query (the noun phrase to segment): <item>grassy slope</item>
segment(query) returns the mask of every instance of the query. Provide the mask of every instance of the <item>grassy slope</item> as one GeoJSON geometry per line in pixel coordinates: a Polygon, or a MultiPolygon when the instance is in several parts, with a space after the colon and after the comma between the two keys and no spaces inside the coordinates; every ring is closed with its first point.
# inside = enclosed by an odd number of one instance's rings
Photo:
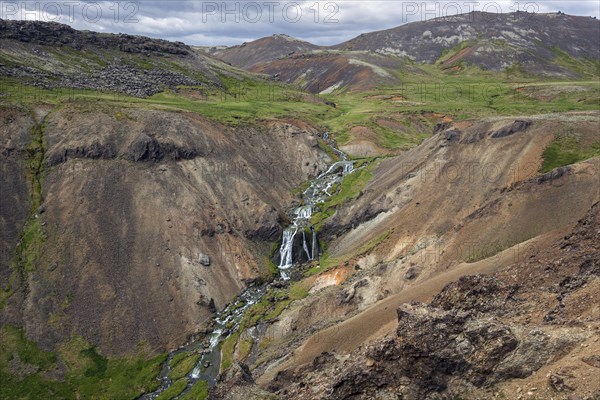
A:
{"type": "Polygon", "coordinates": [[[154,389],[159,385],[155,378],[166,355],[147,358],[141,349],[137,355],[115,359],[109,359],[99,354],[95,348],[80,338],[74,338],[64,344],[55,352],[42,351],[36,344],[26,338],[22,329],[8,326],[1,329],[0,342],[2,349],[0,353],[0,399],[38,399],[49,398],[74,399],[78,398],[97,399],[133,398],[144,392],[154,389]]]}

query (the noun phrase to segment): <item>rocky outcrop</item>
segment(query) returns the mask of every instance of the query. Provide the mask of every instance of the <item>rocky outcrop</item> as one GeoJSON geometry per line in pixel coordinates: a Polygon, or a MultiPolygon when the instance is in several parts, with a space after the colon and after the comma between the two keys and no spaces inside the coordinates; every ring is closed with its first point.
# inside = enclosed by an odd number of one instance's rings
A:
{"type": "Polygon", "coordinates": [[[490,137],[495,138],[500,138],[508,136],[525,130],[531,125],[531,121],[520,120],[516,120],[511,124],[503,127],[495,131],[489,133],[490,137]]]}
{"type": "Polygon", "coordinates": [[[11,39],[23,42],[51,46],[69,46],[80,51],[86,46],[93,46],[101,48],[116,48],[123,52],[136,53],[147,55],[158,55],[169,54],[183,56],[190,54],[192,48],[180,42],[172,42],[160,39],[152,39],[147,37],[122,34],[105,34],[101,35],[90,31],[78,31],[67,25],[54,22],[26,21],[21,20],[0,20],[0,39],[11,39]]]}
{"type": "Polygon", "coordinates": [[[109,144],[103,144],[95,142],[88,146],[80,146],[73,148],[66,149],[61,152],[56,152],[48,156],[47,165],[51,167],[67,161],[69,159],[102,159],[106,160],[115,158],[116,154],[114,148],[109,144]]]}
{"type": "Polygon", "coordinates": [[[144,37],[120,34],[101,34],[89,31],[79,31],[63,24],[34,21],[22,21],[0,20],[0,42],[2,42],[2,59],[13,60],[8,63],[0,65],[0,74],[15,78],[24,85],[40,87],[46,89],[61,89],[60,93],[53,93],[48,95],[70,97],[70,92],[64,89],[81,89],[124,94],[136,97],[146,97],[168,89],[177,90],[177,86],[220,86],[219,80],[211,68],[215,68],[214,59],[207,63],[206,56],[196,54],[189,46],[182,43],[144,37]]]}
{"type": "Polygon", "coordinates": [[[129,145],[127,151],[126,158],[135,162],[141,161],[158,162],[167,159],[174,161],[185,160],[189,160],[195,158],[198,154],[197,150],[192,148],[179,146],[169,142],[161,142],[154,137],[143,135],[129,145]]]}
{"type": "Polygon", "coordinates": [[[432,300],[431,305],[446,311],[451,310],[469,312],[484,313],[494,311],[503,312],[519,304],[514,295],[518,288],[518,285],[510,285],[503,282],[492,276],[482,275],[475,275],[473,276],[465,276],[448,285],[432,300]]]}
{"type": "Polygon", "coordinates": [[[570,398],[561,396],[568,394],[579,398],[594,399],[598,384],[580,377],[585,369],[592,374],[600,364],[596,344],[586,351],[590,343],[598,343],[597,306],[594,302],[600,271],[600,203],[595,203],[568,234],[542,250],[529,254],[513,265],[493,275],[465,276],[449,284],[427,304],[416,302],[401,305],[397,310],[398,324],[395,333],[359,348],[348,355],[324,353],[297,369],[280,370],[267,386],[283,399],[349,399],[398,398],[415,399],[494,398],[501,394],[514,398],[521,396],[509,382],[534,381],[539,398],[570,398]],[[546,373],[544,379],[535,373],[543,368],[546,373]],[[553,304],[557,304],[549,315],[543,316],[553,304]],[[580,364],[575,361],[575,354],[579,354],[580,364]],[[549,302],[553,292],[557,298],[549,302]]]}
{"type": "Polygon", "coordinates": [[[205,84],[180,73],[157,67],[150,69],[141,69],[128,65],[111,64],[101,69],[88,73],[62,75],[54,76],[55,80],[39,80],[37,75],[33,75],[34,80],[37,85],[50,88],[58,88],[65,87],[124,93],[136,97],[145,97],[153,95],[169,88],[175,88],[180,85],[193,86],[201,86],[205,84]]]}
{"type": "MultiPolygon", "coordinates": [[[[295,373],[283,372],[278,375],[270,387],[284,398],[296,399],[302,397],[306,387],[320,387],[317,399],[367,399],[398,395],[404,398],[452,398],[474,390],[481,390],[508,379],[528,377],[546,363],[573,347],[578,338],[552,335],[541,329],[522,330],[511,326],[485,313],[487,306],[479,307],[480,302],[473,302],[474,309],[470,311],[445,310],[417,303],[403,305],[398,310],[398,320],[397,337],[381,340],[352,355],[348,361],[341,363],[331,356],[324,362],[315,361],[312,366],[295,373]],[[329,376],[327,381],[318,378],[319,374],[329,376]],[[331,366],[340,364],[333,371],[331,366]]],[[[466,298],[472,295],[459,289],[466,298]]],[[[456,305],[462,306],[458,297],[456,305]]]]}
{"type": "MultiPolygon", "coordinates": [[[[177,72],[170,71],[163,68],[155,67],[151,69],[140,69],[130,65],[112,64],[89,72],[76,72],[68,74],[60,72],[49,73],[26,66],[17,65],[11,68],[1,67],[2,75],[21,79],[24,83],[48,89],[62,88],[81,89],[122,93],[136,97],[148,97],[169,88],[174,89],[177,85],[202,86],[204,83],[177,72]]],[[[70,95],[66,91],[65,96],[70,95]]]]}
{"type": "Polygon", "coordinates": [[[249,367],[243,363],[236,363],[218,378],[218,385],[210,389],[209,398],[215,400],[245,399],[252,400],[274,400],[278,398],[272,394],[263,390],[256,386],[249,367]]]}

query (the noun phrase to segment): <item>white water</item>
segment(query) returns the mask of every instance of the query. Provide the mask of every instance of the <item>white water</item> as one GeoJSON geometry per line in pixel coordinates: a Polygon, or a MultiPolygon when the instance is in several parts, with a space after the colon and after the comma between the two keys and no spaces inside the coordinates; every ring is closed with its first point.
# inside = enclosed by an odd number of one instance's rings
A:
{"type": "Polygon", "coordinates": [[[280,252],[281,259],[279,267],[281,269],[289,269],[292,265],[292,251],[293,243],[298,227],[294,224],[284,230],[283,234],[281,247],[280,252]]]}
{"type": "Polygon", "coordinates": [[[312,260],[316,258],[315,252],[317,248],[316,233],[310,222],[314,210],[319,204],[324,202],[333,195],[340,189],[340,185],[345,176],[354,171],[354,163],[347,160],[347,155],[335,148],[329,141],[327,132],[322,136],[328,143],[336,154],[338,154],[342,160],[334,163],[328,167],[326,171],[317,176],[303,193],[303,201],[304,205],[293,210],[291,214],[292,220],[290,225],[284,229],[280,248],[280,259],[279,268],[281,277],[285,280],[290,279],[289,271],[292,267],[294,263],[294,257],[293,250],[294,240],[299,230],[303,231],[302,232],[303,249],[306,254],[308,260],[312,260]],[[305,228],[310,228],[312,235],[311,250],[310,252],[306,238],[305,228]]]}

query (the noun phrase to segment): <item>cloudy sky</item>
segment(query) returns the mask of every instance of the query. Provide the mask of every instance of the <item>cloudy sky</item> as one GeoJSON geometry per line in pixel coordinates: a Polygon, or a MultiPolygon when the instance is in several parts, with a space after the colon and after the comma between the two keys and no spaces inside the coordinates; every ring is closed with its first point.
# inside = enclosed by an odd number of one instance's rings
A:
{"type": "Polygon", "coordinates": [[[278,33],[283,33],[318,44],[326,45],[338,43],[353,38],[361,33],[390,28],[409,22],[468,12],[472,10],[496,13],[507,13],[519,10],[538,13],[562,11],[569,14],[600,17],[600,4],[599,0],[567,1],[452,1],[340,0],[336,1],[306,0],[289,1],[285,0],[229,1],[158,1],[148,0],[126,1],[60,1],[21,1],[1,0],[0,5],[0,18],[51,21],[66,23],[76,28],[104,32],[120,32],[181,41],[193,45],[233,45],[278,33]]]}

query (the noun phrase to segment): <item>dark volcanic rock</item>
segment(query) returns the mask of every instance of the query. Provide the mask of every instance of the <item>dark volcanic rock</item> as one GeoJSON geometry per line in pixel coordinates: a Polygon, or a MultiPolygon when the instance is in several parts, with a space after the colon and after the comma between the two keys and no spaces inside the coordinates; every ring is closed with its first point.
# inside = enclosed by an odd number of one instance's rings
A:
{"type": "Polygon", "coordinates": [[[510,125],[502,128],[489,134],[493,138],[500,138],[508,136],[525,130],[531,125],[531,121],[516,120],[510,125]]]}
{"type": "Polygon", "coordinates": [[[440,122],[436,124],[433,129],[433,133],[434,135],[444,131],[450,127],[450,124],[446,122],[440,122]]]}
{"type": "Polygon", "coordinates": [[[136,97],[147,97],[162,91],[166,88],[176,89],[178,85],[199,86],[206,84],[196,79],[198,70],[184,67],[175,71],[161,60],[197,66],[203,73],[207,72],[206,66],[199,65],[190,47],[182,43],[131,35],[102,34],[88,31],[79,31],[63,24],[32,21],[14,21],[0,20],[0,41],[9,48],[15,46],[21,51],[31,52],[32,58],[37,62],[31,62],[26,57],[9,65],[0,65],[0,71],[2,75],[16,78],[24,84],[50,89],[60,88],[83,89],[121,93],[136,97]],[[83,61],[71,52],[69,47],[83,52],[83,61]],[[40,63],[53,65],[52,69],[42,68],[40,63]],[[117,53],[135,53],[134,57],[117,53]],[[108,54],[106,50],[117,50],[108,54]]]}
{"type": "Polygon", "coordinates": [[[174,144],[169,142],[163,143],[159,142],[155,137],[151,137],[147,135],[143,135],[130,144],[127,150],[126,158],[135,162],[141,161],[158,162],[166,158],[174,161],[183,160],[187,160],[195,158],[198,154],[197,150],[186,147],[179,147],[174,144]]]}
{"type": "Polygon", "coordinates": [[[555,180],[560,178],[565,175],[571,171],[571,167],[569,166],[564,166],[555,169],[544,174],[536,178],[537,183],[542,183],[555,180]]]}
{"type": "Polygon", "coordinates": [[[493,276],[485,275],[463,276],[458,280],[449,284],[432,300],[431,305],[446,310],[473,311],[478,313],[482,313],[497,310],[506,310],[510,305],[510,301],[515,302],[513,295],[518,287],[505,284],[493,276]]]}
{"type": "Polygon", "coordinates": [[[103,48],[117,48],[124,52],[160,55],[165,53],[184,56],[192,52],[190,47],[180,42],[170,42],[165,40],[124,34],[100,34],[88,31],[78,31],[67,25],[53,22],[26,21],[16,20],[0,20],[0,39],[14,39],[22,42],[53,46],[69,46],[79,50],[86,46],[93,46],[103,48]]]}
{"type": "Polygon", "coordinates": [[[202,83],[179,73],[159,68],[155,68],[148,70],[143,70],[127,65],[111,64],[103,69],[86,74],[73,74],[60,76],[59,83],[48,81],[39,81],[39,85],[50,87],[67,87],[96,90],[122,92],[137,97],[146,97],[157,93],[167,88],[173,88],[179,85],[184,85],[193,86],[202,85],[202,83]]]}
{"type": "Polygon", "coordinates": [[[443,133],[445,139],[450,142],[456,142],[460,139],[461,133],[459,130],[453,129],[452,130],[448,130],[443,133]]]}
{"type": "Polygon", "coordinates": [[[61,153],[55,153],[48,156],[47,165],[52,166],[62,163],[70,159],[84,158],[93,159],[112,159],[116,157],[115,151],[111,145],[107,144],[102,144],[95,142],[89,146],[79,146],[75,148],[65,150],[61,153]]]}

